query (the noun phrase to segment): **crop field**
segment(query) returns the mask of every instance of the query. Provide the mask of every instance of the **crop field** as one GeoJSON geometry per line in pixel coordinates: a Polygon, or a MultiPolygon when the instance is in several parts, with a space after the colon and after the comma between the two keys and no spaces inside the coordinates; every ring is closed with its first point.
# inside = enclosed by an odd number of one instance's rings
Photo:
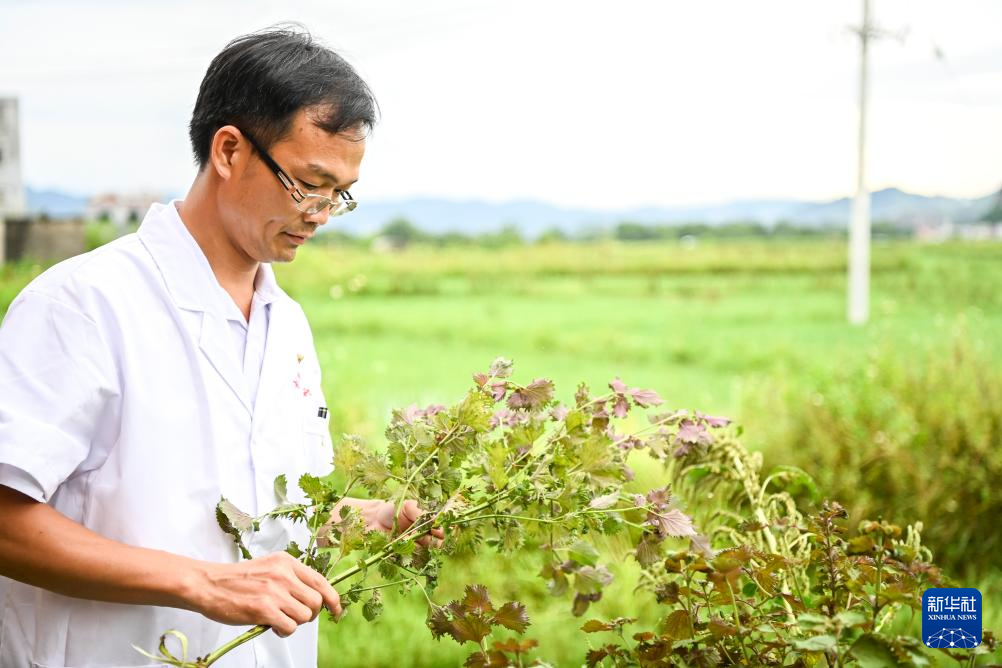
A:
{"type": "MultiPolygon", "coordinates": [[[[472,384],[471,376],[500,355],[513,360],[515,380],[553,379],[557,399],[570,403],[580,381],[599,391],[617,376],[630,386],[656,389],[669,409],[686,408],[734,418],[740,442],[763,455],[767,466],[796,463],[816,479],[822,496],[836,498],[850,509],[852,519],[885,517],[901,524],[923,521],[927,544],[956,586],[978,587],[985,598],[985,628],[1002,631],[1002,531],[996,528],[1002,499],[996,475],[1002,465],[1002,244],[950,244],[876,243],[873,249],[871,324],[856,329],[845,322],[845,242],[813,240],[626,244],[609,242],[520,245],[497,249],[421,246],[380,254],[352,246],[305,246],[294,263],[276,267],[281,286],[303,305],[313,327],[334,434],[358,433],[372,449],[386,448],[383,431],[393,408],[457,403],[472,384]]],[[[634,591],[640,570],[624,543],[612,538],[598,541],[616,579],[584,618],[571,617],[569,597],[552,598],[538,574],[544,562],[533,550],[449,561],[435,596],[441,604],[461,594],[465,584],[484,583],[497,600],[520,599],[533,622],[525,635],[540,642],[532,654],[558,666],[582,666],[586,651],[608,640],[577,630],[589,618],[637,617],[637,628],[655,628],[663,614],[647,592],[634,591]]],[[[403,597],[387,592],[382,617],[367,623],[355,608],[339,623],[321,622],[321,666],[460,666],[472,650],[449,639],[434,640],[426,626],[425,598],[416,590],[403,597]]],[[[26,264],[0,268],[0,312],[40,268],[26,264]]],[[[660,463],[639,454],[631,462],[638,491],[666,481],[660,463]]],[[[901,632],[914,633],[921,620],[894,619],[901,632]]]]}

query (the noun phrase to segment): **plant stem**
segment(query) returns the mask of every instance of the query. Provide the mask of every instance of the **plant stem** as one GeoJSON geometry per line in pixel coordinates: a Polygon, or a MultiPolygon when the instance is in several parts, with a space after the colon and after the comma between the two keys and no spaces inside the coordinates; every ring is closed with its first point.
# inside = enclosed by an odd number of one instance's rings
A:
{"type": "Polygon", "coordinates": [[[877,632],[877,626],[878,616],[880,609],[879,599],[880,593],[884,552],[884,534],[881,533],[876,559],[876,576],[874,597],[873,606],[873,633],[877,632]]]}

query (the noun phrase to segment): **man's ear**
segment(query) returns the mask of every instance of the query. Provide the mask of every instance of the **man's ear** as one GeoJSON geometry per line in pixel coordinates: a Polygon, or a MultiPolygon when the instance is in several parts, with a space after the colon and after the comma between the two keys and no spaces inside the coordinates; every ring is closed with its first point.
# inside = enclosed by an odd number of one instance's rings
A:
{"type": "Polygon", "coordinates": [[[228,180],[232,177],[235,171],[241,170],[245,166],[251,150],[250,144],[243,136],[239,129],[232,125],[221,126],[215,133],[210,146],[209,162],[221,179],[228,180]]]}

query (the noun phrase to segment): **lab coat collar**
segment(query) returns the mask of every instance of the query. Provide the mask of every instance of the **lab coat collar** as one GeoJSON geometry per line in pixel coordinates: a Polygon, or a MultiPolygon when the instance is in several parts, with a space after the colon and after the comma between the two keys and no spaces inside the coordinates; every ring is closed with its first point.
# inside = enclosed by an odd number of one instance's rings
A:
{"type": "MultiPolygon", "coordinates": [[[[153,257],[164,278],[167,288],[178,307],[201,312],[211,312],[224,319],[232,312],[230,297],[219,284],[204,253],[181,219],[177,207],[181,200],[173,200],[166,204],[154,203],[146,215],[138,231],[138,235],[153,257]]],[[[276,282],[272,267],[266,263],[260,265],[255,281],[255,299],[262,299],[266,303],[289,298],[276,282]]]]}
{"type": "MultiPolygon", "coordinates": [[[[212,365],[239,399],[250,415],[254,415],[250,395],[226,318],[233,312],[232,300],[219,284],[204,254],[180,218],[176,205],[180,200],[174,200],[166,204],[153,204],[137,233],[151,254],[163,277],[168,291],[179,308],[202,312],[199,346],[212,365]]],[[[261,264],[255,280],[255,299],[260,299],[271,306],[272,313],[269,319],[269,333],[265,356],[266,367],[276,324],[280,323],[286,303],[293,301],[279,288],[270,264],[261,264]]]]}

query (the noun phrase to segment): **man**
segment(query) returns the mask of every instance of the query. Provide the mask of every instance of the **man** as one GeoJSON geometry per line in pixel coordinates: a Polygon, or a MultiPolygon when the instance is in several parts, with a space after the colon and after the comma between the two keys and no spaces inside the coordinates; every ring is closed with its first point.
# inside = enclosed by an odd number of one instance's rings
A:
{"type": "MultiPolygon", "coordinates": [[[[60,263],[37,278],[13,302],[0,331],[0,574],[0,666],[135,666],[147,663],[131,646],[155,648],[160,632],[176,628],[188,637],[192,652],[206,653],[240,632],[226,625],[271,625],[274,630],[224,657],[219,666],[316,666],[317,624],[310,624],[323,605],[336,614],[341,610],[338,595],[322,576],[280,551],[305,530],[281,521],[265,521],[249,546],[255,558],[239,562],[235,546],[217,527],[212,509],[222,496],[256,516],[276,505],[273,482],[277,475],[328,474],[331,448],[319,366],[308,323],[300,307],[278,287],[269,263],[291,261],[329,216],[355,208],[348,188],[357,181],[367,133],[376,121],[376,104],[368,87],[344,60],[299,31],[272,30],[235,39],[213,60],[201,85],[189,131],[200,170],[185,200],[153,206],[137,232],[90,253],[60,263]]],[[[395,509],[389,502],[353,500],[371,528],[392,529],[395,509]]],[[[408,501],[396,521],[404,529],[420,515],[415,502],[408,501]]]]}

